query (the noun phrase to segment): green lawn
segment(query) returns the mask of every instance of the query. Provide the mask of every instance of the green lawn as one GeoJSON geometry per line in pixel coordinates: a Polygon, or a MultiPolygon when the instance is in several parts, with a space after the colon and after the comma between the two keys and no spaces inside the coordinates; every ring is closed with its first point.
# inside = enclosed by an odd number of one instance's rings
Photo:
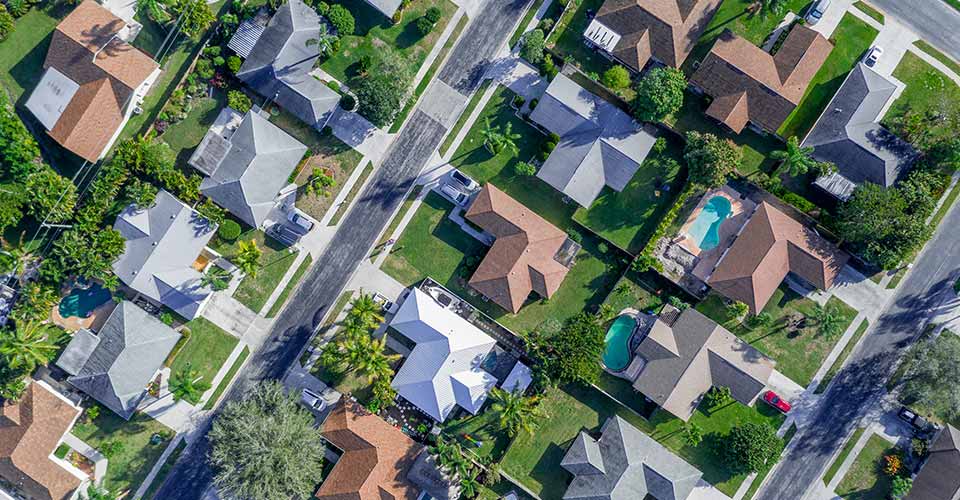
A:
{"type": "Polygon", "coordinates": [[[480,99],[492,82],[492,79],[484,79],[471,97],[464,110],[460,115],[454,125],[450,130],[439,148],[439,155],[444,155],[450,147],[469,117],[473,112],[479,103],[480,99]]]}
{"type": "Polygon", "coordinates": [[[643,311],[658,311],[663,302],[661,298],[654,294],[655,287],[645,282],[642,277],[631,271],[626,273],[617,283],[603,302],[610,306],[614,312],[618,313],[626,308],[633,308],[643,311]]]}
{"type": "MultiPolygon", "coordinates": [[[[832,338],[819,334],[812,316],[815,308],[815,302],[800,296],[783,284],[776,291],[762,311],[770,315],[773,320],[769,326],[751,329],[744,325],[738,324],[727,311],[722,297],[713,292],[695,308],[726,328],[777,362],[777,370],[804,387],[808,385],[840,336],[832,338]],[[795,312],[807,317],[807,325],[798,332],[790,332],[785,326],[786,319],[795,312]]],[[[827,307],[838,307],[843,318],[842,324],[844,332],[856,315],[856,311],[835,297],[831,297],[827,307]]]]}
{"type": "Polygon", "coordinates": [[[882,473],[882,457],[895,451],[894,445],[875,434],[870,436],[865,446],[858,455],[853,464],[836,488],[836,493],[845,499],[868,500],[884,500],[888,498],[892,483],[892,477],[882,473]]]}
{"type": "Polygon", "coordinates": [[[930,55],[945,65],[958,75],[960,75],[960,65],[953,59],[937,49],[935,47],[923,40],[918,40],[913,43],[917,48],[930,55]]]}
{"type": "Polygon", "coordinates": [[[211,247],[229,260],[234,256],[237,250],[239,241],[248,241],[253,240],[261,251],[260,267],[256,277],[247,275],[234,293],[234,297],[255,312],[259,313],[269,297],[295,259],[297,252],[292,252],[281,244],[268,237],[261,230],[251,229],[242,233],[236,242],[230,244],[215,238],[211,247]]]}
{"type": "Polygon", "coordinates": [[[204,410],[208,410],[212,409],[237,373],[250,353],[249,347],[245,346],[244,347],[240,354],[235,360],[226,374],[222,379],[203,407],[204,410]]]}
{"type": "Polygon", "coordinates": [[[816,395],[825,392],[831,381],[842,368],[844,363],[866,331],[869,325],[868,319],[864,319],[860,324],[848,343],[844,347],[839,355],[822,379],[815,390],[816,395]]]}
{"type": "Polygon", "coordinates": [[[145,500],[153,500],[155,495],[180,456],[187,445],[186,440],[182,439],[167,458],[156,475],[145,493],[141,498],[145,500]]]}
{"type": "Polygon", "coordinates": [[[214,378],[233,350],[238,342],[237,338],[229,334],[208,320],[202,317],[198,317],[185,324],[190,330],[191,334],[187,342],[174,359],[170,366],[171,372],[175,374],[189,365],[192,370],[197,370],[207,383],[212,383],[214,378]]]}
{"type": "Polygon", "coordinates": [[[363,0],[345,0],[338,2],[350,10],[356,21],[356,26],[353,34],[341,34],[341,49],[319,66],[326,72],[343,83],[347,83],[358,71],[357,63],[362,56],[367,55],[376,56],[381,47],[387,46],[397,49],[409,63],[412,77],[420,67],[442,32],[457,7],[448,0],[413,0],[405,7],[402,21],[396,24],[363,0]],[[442,18],[428,35],[422,37],[415,27],[416,21],[431,7],[441,8],[442,18]]]}
{"type": "Polygon", "coordinates": [[[163,43],[168,33],[166,29],[138,12],[134,16],[135,20],[142,24],[142,28],[133,42],[132,45],[154,58],[158,54],[163,43]]]}
{"type": "MultiPolygon", "coordinates": [[[[446,436],[456,439],[464,446],[479,456],[497,461],[501,459],[510,444],[511,440],[500,426],[497,415],[487,407],[476,416],[468,414],[462,417],[446,421],[443,425],[443,431],[446,436]],[[475,440],[482,442],[482,446],[476,447],[474,443],[465,439],[463,435],[468,435],[475,440]]],[[[548,412],[549,408],[544,407],[548,412]]]]}
{"type": "Polygon", "coordinates": [[[560,389],[549,389],[542,406],[548,411],[548,417],[538,425],[533,434],[518,436],[507,450],[502,462],[504,471],[521,482],[544,500],[561,498],[571,475],[558,465],[570,443],[582,429],[596,433],[609,416],[619,415],[702,471],[705,479],[727,495],[732,496],[746,475],[732,475],[717,460],[711,445],[717,438],[729,432],[735,423],[758,422],[778,427],[785,418],[766,407],[750,408],[736,402],[709,413],[698,409],[690,420],[703,429],[705,440],[694,448],[685,444],[680,432],[683,422],[662,411],[656,411],[649,422],[593,389],[573,386],[560,389]]]}
{"type": "MultiPolygon", "coordinates": [[[[902,115],[909,110],[919,114],[929,111],[939,114],[960,108],[960,87],[935,68],[912,53],[907,51],[892,75],[907,85],[900,96],[890,107],[883,121],[888,122],[891,118],[902,115]]],[[[939,133],[954,133],[950,128],[939,133]]]]}
{"type": "Polygon", "coordinates": [[[823,483],[826,485],[830,483],[839,470],[843,463],[850,454],[865,430],[865,428],[861,427],[856,429],[850,438],[846,442],[837,457],[827,470],[822,479],[823,483]]]}
{"type": "Polygon", "coordinates": [[[122,443],[122,449],[114,455],[109,457],[109,465],[102,485],[118,495],[127,491],[132,496],[167,446],[175,433],[159,422],[142,413],[137,413],[127,422],[109,410],[104,409],[93,423],[77,423],[70,432],[94,448],[100,448],[104,443],[116,441],[122,443]],[[164,437],[158,444],[150,444],[150,438],[158,432],[164,437]]]}
{"type": "Polygon", "coordinates": [[[574,220],[620,248],[634,255],[642,250],[663,215],[672,205],[677,193],[681,192],[686,176],[681,174],[682,156],[682,145],[679,141],[669,140],[667,149],[660,155],[653,153],[646,159],[623,191],[619,193],[608,187],[603,189],[600,195],[588,209],[578,208],[573,216],[574,220]],[[671,168],[665,160],[671,158],[677,162],[671,168]],[[664,184],[669,186],[668,192],[661,189],[664,184]]]}
{"type": "Polygon", "coordinates": [[[275,316],[282,308],[287,299],[308,269],[312,262],[312,257],[308,254],[297,268],[292,276],[266,315],[266,317],[271,318],[275,316]]]}
{"type": "Polygon", "coordinates": [[[23,94],[32,90],[40,80],[43,72],[42,65],[48,50],[51,34],[60,20],[72,10],[73,6],[63,2],[52,3],[48,5],[35,5],[26,14],[15,21],[15,29],[4,42],[0,43],[0,82],[11,97],[11,102],[22,104],[21,99],[25,102],[26,98],[23,94]]]}
{"type": "Polygon", "coordinates": [[[830,39],[834,46],[829,56],[811,81],[800,103],[788,117],[777,132],[783,137],[797,136],[802,139],[812,127],[854,66],[869,48],[877,35],[878,31],[852,14],[846,12],[830,39]]]}
{"type": "Polygon", "coordinates": [[[194,98],[191,102],[191,110],[184,119],[169,126],[159,138],[166,142],[177,156],[178,163],[185,164],[195,149],[202,140],[209,128],[215,121],[220,111],[226,104],[226,94],[219,90],[215,90],[212,97],[206,97],[194,98]]]}
{"type": "Polygon", "coordinates": [[[854,7],[866,14],[881,24],[885,23],[885,19],[883,14],[868,4],[860,0],[853,3],[854,7]]]}

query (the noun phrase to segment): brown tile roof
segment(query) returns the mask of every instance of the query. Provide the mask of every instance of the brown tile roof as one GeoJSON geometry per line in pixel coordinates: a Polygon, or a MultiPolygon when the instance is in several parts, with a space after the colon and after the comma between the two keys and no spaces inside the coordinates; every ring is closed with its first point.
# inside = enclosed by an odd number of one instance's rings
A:
{"type": "Polygon", "coordinates": [[[466,218],[495,236],[496,240],[469,281],[470,286],[505,309],[514,313],[518,312],[532,291],[548,299],[559,287],[570,269],[554,258],[567,240],[568,235],[488,182],[476,197],[466,213],[466,218]]]}
{"type": "Polygon", "coordinates": [[[78,478],[50,458],[61,439],[73,424],[80,411],[43,384],[31,381],[19,403],[4,405],[0,411],[0,477],[12,483],[28,495],[42,500],[61,500],[70,496],[82,483],[78,478]]]}
{"type": "Polygon", "coordinates": [[[598,11],[595,19],[622,37],[612,51],[614,56],[636,71],[642,70],[651,56],[667,65],[678,67],[683,63],[716,11],[721,0],[606,0],[598,11]]]}
{"type": "Polygon", "coordinates": [[[79,88],[50,133],[53,138],[67,149],[89,161],[96,161],[122,122],[125,108],[132,94],[151,74],[158,66],[151,58],[132,46],[112,36],[125,27],[125,23],[93,0],[85,0],[62,21],[54,31],[43,69],[53,67],[78,84],[79,88]]]}
{"type": "Polygon", "coordinates": [[[797,24],[793,27],[779,51],[773,56],[743,38],[728,31],[723,32],[691,78],[692,83],[715,99],[707,111],[708,115],[724,123],[734,131],[739,133],[749,120],[769,131],[776,131],[800,101],[807,87],[830,53],[833,47],[831,43],[818,33],[805,26],[797,24]]]}
{"type": "Polygon", "coordinates": [[[798,221],[788,216],[766,202],[761,202],[755,212],[709,278],[708,282],[713,289],[730,298],[746,303],[752,313],[760,312],[789,271],[794,273],[820,289],[827,289],[848,259],[848,255],[798,221]]]}
{"type": "Polygon", "coordinates": [[[322,429],[323,437],[344,453],[316,493],[317,498],[327,500],[413,500],[419,495],[418,489],[407,480],[407,474],[423,447],[376,415],[368,412],[359,404],[343,401],[327,416],[322,429]]]}

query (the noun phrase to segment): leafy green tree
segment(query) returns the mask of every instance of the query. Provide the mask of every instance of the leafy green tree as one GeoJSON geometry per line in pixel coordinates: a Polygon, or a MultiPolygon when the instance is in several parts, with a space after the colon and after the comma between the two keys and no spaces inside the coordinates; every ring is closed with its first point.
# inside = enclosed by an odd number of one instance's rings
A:
{"type": "Polygon", "coordinates": [[[215,291],[221,291],[227,289],[232,278],[232,274],[218,266],[211,266],[203,275],[201,279],[201,286],[209,286],[215,291]]]}
{"type": "MultiPolygon", "coordinates": [[[[21,182],[25,181],[29,175],[40,170],[44,166],[40,160],[40,152],[38,144],[30,132],[16,114],[5,93],[0,92],[0,178],[5,177],[21,182]]],[[[13,19],[2,5],[0,7],[0,40],[4,39],[4,23],[9,20],[11,27],[7,32],[12,32],[13,19]]]]}
{"type": "Polygon", "coordinates": [[[242,240],[237,243],[238,247],[236,252],[232,259],[233,263],[239,267],[243,272],[255,278],[259,269],[262,252],[254,239],[247,241],[242,240]]]}
{"type": "Polygon", "coordinates": [[[690,181],[708,188],[717,187],[726,182],[727,177],[739,169],[742,159],[742,153],[741,149],[728,140],[721,139],[712,134],[691,131],[686,134],[686,144],[684,150],[684,158],[688,168],[690,181]]]}
{"type": "Polygon", "coordinates": [[[537,171],[536,166],[530,163],[522,161],[518,161],[520,162],[515,163],[513,168],[516,175],[521,176],[531,176],[535,175],[537,171]]]}
{"type": "Polygon", "coordinates": [[[336,30],[339,37],[351,35],[355,32],[355,21],[354,17],[350,11],[342,5],[338,4],[332,4],[326,16],[327,18],[336,30]]]}
{"type": "Polygon", "coordinates": [[[629,71],[621,65],[616,65],[605,71],[602,76],[601,81],[607,87],[617,90],[629,87],[631,80],[629,71]]]}
{"type": "Polygon", "coordinates": [[[198,39],[213,23],[216,18],[209,5],[205,0],[173,0],[170,10],[172,13],[180,18],[180,31],[190,38],[198,39]]]}
{"type": "Polygon", "coordinates": [[[770,425],[751,422],[734,426],[730,433],[723,437],[716,447],[716,451],[729,470],[735,474],[757,472],[777,460],[783,448],[783,441],[776,434],[776,430],[770,425]]]}
{"type": "Polygon", "coordinates": [[[17,304],[9,316],[16,321],[26,323],[43,321],[48,318],[53,307],[57,304],[60,299],[58,292],[53,286],[38,282],[30,282],[25,284],[21,287],[20,294],[17,304]]]}
{"type": "Polygon", "coordinates": [[[35,322],[17,324],[15,328],[0,331],[0,353],[3,357],[4,362],[12,369],[21,369],[28,373],[32,372],[36,367],[47,364],[58,348],[48,340],[56,326],[55,325],[35,322]]]}
{"type": "Polygon", "coordinates": [[[23,216],[23,208],[25,201],[25,197],[21,187],[13,185],[0,185],[0,235],[8,228],[17,225],[23,216]]]}
{"type": "Polygon", "coordinates": [[[330,196],[330,188],[337,186],[333,176],[329,175],[325,169],[314,167],[310,176],[305,186],[305,192],[310,195],[319,195],[325,197],[330,196]]]}
{"type": "Polygon", "coordinates": [[[671,67],[660,67],[652,70],[637,84],[636,91],[637,95],[633,103],[634,115],[639,119],[644,121],[657,122],[680,110],[683,104],[684,94],[687,84],[684,74],[678,69],[671,67]]]}
{"type": "Polygon", "coordinates": [[[167,6],[165,0],[136,0],[135,7],[137,13],[150,19],[159,24],[165,24],[171,20],[171,15],[166,11],[167,6]]]}
{"type": "Polygon", "coordinates": [[[126,199],[140,209],[147,209],[154,205],[158,190],[153,184],[134,178],[124,187],[124,192],[126,199]]]}
{"type": "Polygon", "coordinates": [[[415,21],[415,26],[418,32],[421,36],[425,36],[429,34],[433,29],[435,27],[435,23],[429,20],[426,16],[422,16],[415,21]]]}
{"type": "Polygon", "coordinates": [[[682,435],[685,443],[691,447],[696,447],[703,441],[703,429],[695,423],[687,422],[683,424],[682,435]]]}
{"type": "Polygon", "coordinates": [[[956,362],[960,355],[960,337],[946,332],[931,340],[921,340],[911,349],[904,361],[904,374],[899,382],[901,386],[901,399],[908,404],[915,404],[927,409],[942,421],[953,421],[960,417],[960,392],[956,389],[960,384],[960,363],[956,362]]]}
{"type": "Polygon", "coordinates": [[[540,404],[542,398],[538,395],[527,397],[523,395],[522,391],[515,391],[511,392],[495,387],[489,392],[492,403],[489,411],[494,412],[497,416],[500,428],[505,429],[508,435],[512,438],[516,436],[521,432],[528,434],[532,433],[536,420],[546,416],[540,404]]]}
{"type": "Polygon", "coordinates": [[[359,103],[359,113],[378,127],[383,127],[391,123],[406,98],[412,75],[409,65],[404,56],[394,49],[383,47],[378,50],[377,61],[365,77],[361,78],[355,90],[359,103]]]}
{"type": "Polygon", "coordinates": [[[43,262],[40,269],[43,276],[53,282],[59,282],[69,277],[77,277],[102,281],[110,288],[117,286],[117,277],[112,273],[111,264],[125,251],[125,240],[119,232],[111,228],[104,228],[93,233],[72,229],[67,230],[53,243],[53,251],[43,262]]]}
{"type": "Polygon", "coordinates": [[[307,498],[313,493],[317,478],[321,477],[325,447],[319,431],[313,427],[314,417],[301,407],[296,395],[287,395],[279,382],[270,381],[261,383],[248,392],[243,400],[228,402],[221,413],[213,422],[209,437],[211,448],[208,459],[215,472],[214,482],[222,496],[231,498],[267,500],[287,500],[292,497],[307,498]]]}
{"type": "Polygon", "coordinates": [[[743,318],[749,312],[749,307],[744,303],[740,301],[734,301],[727,305],[727,313],[735,318],[743,318]]]}
{"type": "Polygon", "coordinates": [[[887,189],[872,183],[865,183],[857,187],[849,200],[840,206],[836,223],[838,234],[852,246],[864,259],[885,269],[893,269],[932,234],[932,229],[926,223],[926,218],[929,214],[926,210],[914,211],[914,207],[909,205],[901,192],[896,188],[887,189]]]}
{"type": "Polygon", "coordinates": [[[787,140],[785,149],[772,152],[770,157],[781,162],[774,175],[778,176],[783,173],[793,176],[799,176],[817,168],[817,161],[812,158],[814,147],[800,147],[797,136],[792,136],[787,140]]]}
{"type": "Polygon", "coordinates": [[[532,335],[532,353],[542,365],[542,369],[551,380],[563,383],[570,382],[585,384],[591,384],[598,380],[602,370],[600,361],[604,348],[605,334],[596,316],[586,313],[581,313],[569,319],[560,331],[548,337],[541,335],[532,335]]]}
{"type": "MultiPolygon", "coordinates": [[[[321,59],[329,56],[333,54],[339,38],[335,35],[329,32],[326,23],[321,23],[316,38],[308,39],[305,43],[307,47],[316,46],[318,55],[321,59]]],[[[318,59],[317,64],[320,64],[320,59],[318,59]]]]}
{"type": "Polygon", "coordinates": [[[189,363],[186,366],[171,376],[169,383],[169,388],[173,396],[174,401],[184,400],[193,405],[198,404],[202,397],[203,393],[212,387],[211,383],[203,379],[199,372],[192,369],[189,363]]]}
{"type": "MultiPolygon", "coordinates": [[[[252,100],[244,92],[237,90],[230,90],[227,94],[227,102],[229,107],[232,108],[241,113],[246,113],[252,108],[252,100]]],[[[325,26],[322,23],[321,26],[325,26]]]]}
{"type": "Polygon", "coordinates": [[[905,497],[912,489],[913,481],[911,477],[897,476],[893,478],[891,485],[891,490],[890,495],[895,500],[899,500],[905,497]]]}
{"type": "Polygon", "coordinates": [[[242,61],[237,55],[227,56],[226,65],[228,69],[229,69],[231,73],[236,74],[240,69],[242,65],[242,61]]]}
{"type": "Polygon", "coordinates": [[[70,219],[73,213],[77,198],[76,187],[70,180],[59,175],[48,166],[28,176],[26,180],[25,189],[27,198],[26,203],[28,213],[38,220],[44,220],[48,223],[61,223],[70,219]]]}
{"type": "Polygon", "coordinates": [[[543,30],[535,29],[523,35],[521,41],[520,56],[534,65],[538,64],[544,59],[545,41],[545,35],[543,30]]]}

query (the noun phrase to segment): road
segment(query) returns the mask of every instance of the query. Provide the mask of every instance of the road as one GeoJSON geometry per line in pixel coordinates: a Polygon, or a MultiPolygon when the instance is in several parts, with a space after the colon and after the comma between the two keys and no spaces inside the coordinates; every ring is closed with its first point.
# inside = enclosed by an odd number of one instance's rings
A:
{"type": "Polygon", "coordinates": [[[941,0],[870,0],[869,2],[896,18],[915,32],[921,38],[934,45],[941,50],[960,62],[960,16],[960,12],[941,0]]]}
{"type": "MultiPolygon", "coordinates": [[[[295,293],[294,298],[280,314],[263,344],[256,349],[223,401],[240,399],[247,390],[259,381],[280,378],[297,358],[329,308],[335,301],[356,269],[388,222],[423,167],[440,144],[448,129],[437,119],[437,101],[446,104],[444,123],[452,123],[465,106],[468,95],[478,87],[487,63],[506,42],[531,0],[488,0],[461,38],[437,77],[449,86],[446,91],[438,85],[430,87],[408,122],[390,147],[379,169],[339,227],[326,251],[319,257],[295,293]],[[423,111],[428,108],[432,111],[430,116],[423,111]],[[451,87],[460,93],[448,91],[451,87]]],[[[209,447],[206,434],[212,419],[207,419],[198,430],[202,435],[188,447],[158,492],[157,499],[193,500],[203,498],[212,481],[213,475],[205,460],[209,447]]]]}
{"type": "Polygon", "coordinates": [[[960,304],[952,287],[960,273],[960,245],[956,244],[955,228],[960,226],[960,211],[955,204],[950,210],[924,252],[915,262],[912,271],[900,285],[884,312],[868,333],[845,369],[841,371],[819,404],[819,410],[810,418],[811,425],[797,434],[783,459],[755,499],[764,500],[802,499],[809,486],[819,481],[830,460],[865,410],[876,405],[885,392],[884,386],[899,360],[931,318],[948,314],[960,304]]]}

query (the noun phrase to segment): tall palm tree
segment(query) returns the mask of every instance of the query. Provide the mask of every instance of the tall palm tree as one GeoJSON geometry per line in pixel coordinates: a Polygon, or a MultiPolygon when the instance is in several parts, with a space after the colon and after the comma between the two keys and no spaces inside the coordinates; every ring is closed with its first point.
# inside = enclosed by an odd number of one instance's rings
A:
{"type": "MultiPolygon", "coordinates": [[[[313,46],[317,47],[318,54],[321,58],[332,54],[334,50],[334,46],[339,37],[329,32],[326,23],[320,22],[319,31],[316,38],[309,39],[304,43],[308,47],[313,46]]],[[[319,64],[320,60],[318,59],[316,63],[319,64]]]]}
{"type": "Polygon", "coordinates": [[[508,122],[501,133],[500,141],[499,141],[497,153],[503,152],[505,150],[511,151],[514,155],[519,154],[519,149],[517,143],[518,140],[522,138],[522,135],[518,133],[513,133],[512,128],[512,122],[508,122]]]}
{"type": "Polygon", "coordinates": [[[382,322],[384,318],[381,313],[382,309],[381,305],[375,301],[372,294],[366,294],[362,293],[359,297],[355,298],[351,303],[351,308],[347,316],[358,318],[362,323],[374,328],[382,322]]]}
{"type": "Polygon", "coordinates": [[[843,327],[843,319],[835,307],[829,306],[825,307],[818,304],[814,310],[813,315],[818,327],[819,333],[829,338],[835,336],[840,333],[843,327]]]}
{"type": "Polygon", "coordinates": [[[169,383],[169,388],[175,401],[185,400],[191,404],[195,405],[199,403],[202,397],[203,393],[211,388],[211,384],[203,379],[199,372],[191,369],[189,362],[185,367],[180,370],[171,377],[169,383]]]}
{"type": "Polygon", "coordinates": [[[221,291],[227,289],[231,280],[232,276],[229,272],[218,266],[212,266],[207,272],[202,275],[201,280],[201,286],[209,286],[215,291],[221,291]]]}
{"type": "Polygon", "coordinates": [[[514,437],[521,431],[528,434],[532,433],[535,420],[546,416],[539,405],[540,401],[540,396],[525,397],[520,391],[509,392],[499,388],[493,388],[490,394],[493,401],[491,408],[498,416],[500,426],[505,429],[510,437],[514,437]]]}
{"type": "Polygon", "coordinates": [[[252,239],[248,242],[242,240],[238,242],[238,248],[233,258],[233,262],[245,273],[255,278],[259,267],[259,261],[262,255],[262,251],[258,247],[255,240],[252,239]]]}
{"type": "Polygon", "coordinates": [[[791,136],[786,143],[786,149],[772,152],[769,156],[782,162],[774,174],[779,175],[784,172],[791,176],[796,176],[804,174],[817,166],[817,161],[810,156],[815,148],[809,147],[801,147],[796,136],[791,136]]]}
{"type": "Polygon", "coordinates": [[[490,119],[488,116],[484,122],[483,127],[481,130],[480,135],[483,140],[484,147],[492,154],[496,154],[499,152],[500,144],[503,138],[499,127],[492,124],[490,119]]]}
{"type": "Polygon", "coordinates": [[[46,365],[59,347],[49,341],[49,337],[56,326],[35,322],[31,322],[16,325],[16,329],[0,331],[0,353],[5,359],[8,366],[13,369],[22,369],[28,373],[33,371],[38,365],[46,365]]]}
{"type": "Polygon", "coordinates": [[[477,478],[479,474],[479,468],[473,467],[463,473],[459,474],[459,487],[460,485],[461,498],[465,498],[469,499],[475,497],[479,494],[479,490],[481,486],[477,478]]]}
{"type": "Polygon", "coordinates": [[[366,345],[366,350],[362,353],[362,357],[356,361],[355,367],[357,371],[365,375],[371,382],[379,378],[392,378],[393,370],[390,363],[394,357],[386,354],[385,350],[386,334],[378,339],[371,339],[366,345]]]}

